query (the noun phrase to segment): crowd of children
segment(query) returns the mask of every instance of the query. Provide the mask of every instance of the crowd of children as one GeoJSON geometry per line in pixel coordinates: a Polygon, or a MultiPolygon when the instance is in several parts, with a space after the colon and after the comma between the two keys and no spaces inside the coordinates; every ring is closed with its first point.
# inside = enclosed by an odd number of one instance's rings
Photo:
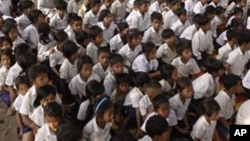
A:
{"type": "Polygon", "coordinates": [[[142,141],[230,141],[230,124],[250,124],[250,115],[247,111],[248,102],[241,107],[238,114],[235,108],[235,100],[237,96],[243,94],[250,98],[250,62],[250,19],[246,0],[0,0],[0,59],[1,63],[0,74],[0,100],[9,107],[8,113],[16,116],[19,137],[23,141],[131,141],[137,140],[142,141]]]}

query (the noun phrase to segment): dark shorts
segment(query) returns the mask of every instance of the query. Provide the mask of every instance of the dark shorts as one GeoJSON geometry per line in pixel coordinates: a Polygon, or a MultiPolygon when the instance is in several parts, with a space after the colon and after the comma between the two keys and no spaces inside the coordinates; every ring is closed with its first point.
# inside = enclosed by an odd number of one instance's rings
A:
{"type": "MultiPolygon", "coordinates": [[[[31,129],[27,126],[25,125],[23,125],[22,130],[23,130],[23,134],[28,132],[33,130],[31,129]]],[[[17,131],[19,134],[20,129],[18,126],[17,131]]]]}
{"type": "Polygon", "coordinates": [[[11,102],[10,101],[10,97],[8,92],[6,91],[2,91],[0,95],[0,98],[2,102],[3,102],[8,106],[10,106],[11,102]]]}
{"type": "Polygon", "coordinates": [[[217,121],[217,126],[216,127],[219,135],[222,139],[226,139],[226,138],[229,134],[229,130],[219,121],[217,121]]]}

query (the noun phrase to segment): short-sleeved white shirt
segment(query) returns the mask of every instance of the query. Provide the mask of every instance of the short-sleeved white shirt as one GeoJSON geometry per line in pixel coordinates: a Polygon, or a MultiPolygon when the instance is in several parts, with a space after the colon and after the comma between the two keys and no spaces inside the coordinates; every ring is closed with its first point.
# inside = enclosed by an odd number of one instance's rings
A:
{"type": "Polygon", "coordinates": [[[180,36],[180,38],[185,38],[183,39],[190,40],[191,41],[194,35],[197,31],[197,29],[195,25],[196,24],[193,24],[191,25],[185,29],[184,30],[180,36]]]}
{"type": "Polygon", "coordinates": [[[132,24],[128,26],[130,27],[128,28],[135,28],[142,32],[147,30],[149,27],[151,23],[150,19],[150,15],[146,12],[146,14],[145,12],[143,16],[139,11],[132,13],[133,15],[131,19],[132,20],[132,24]]]}
{"type": "Polygon", "coordinates": [[[151,27],[146,30],[143,36],[142,41],[144,43],[151,41],[152,42],[157,46],[160,46],[162,44],[163,40],[161,35],[163,30],[162,27],[157,33],[155,30],[152,25],[151,27]]]}
{"type": "Polygon", "coordinates": [[[20,33],[22,33],[25,28],[31,24],[31,22],[27,16],[26,14],[22,14],[22,15],[16,18],[15,19],[17,23],[18,27],[20,33]]]}
{"type": "Polygon", "coordinates": [[[207,5],[202,5],[202,3],[200,1],[196,3],[193,9],[193,12],[196,14],[204,14],[204,13],[206,9],[207,5]]]}
{"type": "Polygon", "coordinates": [[[175,13],[171,10],[170,10],[165,14],[163,14],[163,18],[164,24],[163,25],[163,29],[166,29],[172,27],[172,26],[174,23],[175,22],[179,19],[178,18],[176,14],[173,14],[175,13]]]}
{"type": "Polygon", "coordinates": [[[124,45],[124,44],[121,38],[120,34],[116,34],[110,41],[110,48],[111,52],[114,51],[118,52],[124,45]]]}
{"type": "Polygon", "coordinates": [[[76,42],[75,33],[72,28],[71,25],[68,25],[64,30],[67,34],[68,35],[68,39],[74,42],[76,42]]]}
{"type": "Polygon", "coordinates": [[[169,48],[169,46],[165,43],[161,45],[158,49],[156,53],[156,57],[161,59],[164,63],[170,64],[171,62],[177,55],[176,51],[169,48]]]}
{"type": "Polygon", "coordinates": [[[116,0],[112,3],[110,12],[113,14],[114,14],[114,19],[118,21],[120,20],[124,20],[124,19],[126,15],[126,3],[125,1],[121,3],[119,0],[116,0]]]}
{"type": "Polygon", "coordinates": [[[86,54],[90,56],[92,59],[95,65],[96,64],[98,63],[97,55],[98,47],[92,42],[90,42],[87,46],[86,50],[86,54]]]}
{"type": "Polygon", "coordinates": [[[142,116],[144,116],[152,112],[153,110],[153,105],[147,94],[145,95],[140,99],[139,104],[139,109],[142,116]]]}
{"type": "Polygon", "coordinates": [[[248,71],[242,80],[242,84],[244,88],[250,89],[250,70],[248,70],[248,71]]]}
{"type": "Polygon", "coordinates": [[[98,64],[97,62],[97,64],[93,66],[93,72],[99,76],[101,80],[105,80],[104,79],[108,73],[109,71],[110,73],[110,66],[107,67],[105,71],[99,62],[98,64]]]}
{"type": "Polygon", "coordinates": [[[139,108],[139,102],[141,98],[142,98],[144,94],[138,89],[140,88],[134,87],[127,95],[124,102],[124,106],[132,106],[134,108],[139,108]]]}
{"type": "Polygon", "coordinates": [[[227,40],[228,40],[226,35],[227,31],[226,29],[225,31],[220,34],[218,38],[217,36],[216,43],[217,43],[222,46],[224,45],[227,40]]]}
{"type": "Polygon", "coordinates": [[[43,125],[41,128],[38,129],[36,136],[35,134],[35,140],[33,141],[57,141],[57,138],[55,133],[52,133],[52,132],[49,128],[48,124],[43,125]]]}
{"type": "Polygon", "coordinates": [[[112,38],[114,34],[115,30],[117,27],[117,25],[113,22],[112,21],[110,25],[107,29],[103,24],[103,22],[98,22],[97,24],[103,31],[103,37],[104,41],[103,46],[105,46],[110,43],[110,41],[112,38]]]}
{"type": "Polygon", "coordinates": [[[55,28],[57,30],[61,30],[66,28],[68,24],[67,20],[68,16],[67,17],[66,13],[62,19],[58,14],[59,13],[55,14],[50,20],[49,26],[50,24],[50,26],[55,28]]]}
{"type": "Polygon", "coordinates": [[[26,41],[27,41],[28,45],[33,49],[35,49],[37,46],[39,42],[39,35],[36,27],[32,24],[31,24],[25,28],[22,34],[23,39],[26,41]]]}
{"type": "Polygon", "coordinates": [[[80,8],[83,3],[83,0],[79,0],[78,2],[75,0],[68,0],[67,9],[67,13],[76,13],[77,14],[80,8]]]}
{"type": "Polygon", "coordinates": [[[132,65],[132,70],[135,72],[147,72],[147,73],[154,70],[157,70],[158,66],[159,65],[157,60],[156,59],[150,60],[147,59],[145,55],[146,54],[142,54],[137,57],[136,58],[133,62],[132,65]]]}
{"type": "Polygon", "coordinates": [[[16,111],[19,111],[23,101],[24,97],[23,95],[19,94],[15,100],[13,104],[13,108],[14,107],[16,111]]]}
{"type": "Polygon", "coordinates": [[[12,5],[11,0],[1,0],[0,3],[0,12],[4,15],[10,16],[11,14],[11,13],[10,9],[12,5]]]}
{"type": "Polygon", "coordinates": [[[154,12],[162,13],[160,12],[162,11],[164,7],[163,8],[163,4],[159,4],[159,3],[160,2],[156,1],[152,3],[149,7],[148,11],[150,15],[154,12]]]}
{"type": "Polygon", "coordinates": [[[106,76],[103,83],[105,88],[105,94],[108,96],[110,96],[113,90],[115,89],[116,85],[116,79],[112,71],[110,71],[106,76]]]}
{"type": "Polygon", "coordinates": [[[228,58],[229,53],[232,51],[232,47],[228,44],[230,43],[228,43],[226,44],[220,48],[219,47],[217,58],[216,56],[217,59],[222,61],[223,63],[227,63],[226,62],[228,58]]]}
{"type": "Polygon", "coordinates": [[[57,46],[56,46],[52,49],[54,49],[54,53],[49,56],[50,67],[54,67],[58,65],[61,65],[63,62],[65,58],[63,55],[63,53],[57,49],[57,46]]]}
{"type": "Polygon", "coordinates": [[[189,21],[187,21],[184,23],[181,22],[179,18],[178,20],[174,22],[172,26],[170,27],[174,32],[176,36],[180,36],[183,31],[190,25],[189,21]]]}
{"type": "Polygon", "coordinates": [[[42,126],[45,124],[44,111],[44,107],[43,109],[42,105],[41,105],[36,108],[34,110],[30,117],[30,118],[33,122],[41,127],[42,126]]]}
{"type": "Polygon", "coordinates": [[[8,68],[4,66],[3,65],[0,69],[0,86],[4,86],[5,84],[6,79],[8,74],[8,68]]]}
{"type": "Polygon", "coordinates": [[[163,92],[167,92],[171,90],[176,88],[176,83],[172,84],[174,85],[172,87],[169,82],[163,79],[158,82],[161,84],[163,92]]]}
{"type": "Polygon", "coordinates": [[[9,70],[8,74],[6,78],[5,84],[8,86],[13,86],[16,84],[14,82],[15,80],[19,75],[22,71],[22,70],[21,66],[17,63],[15,63],[9,70]]]}
{"type": "Polygon", "coordinates": [[[250,100],[248,100],[246,101],[240,105],[240,106],[237,113],[236,120],[236,125],[249,125],[250,123],[250,109],[249,111],[250,104],[250,100]]]}
{"type": "Polygon", "coordinates": [[[118,53],[123,56],[123,57],[125,61],[125,62],[124,64],[128,67],[130,67],[135,58],[137,57],[142,50],[142,47],[140,45],[136,46],[134,50],[131,50],[131,49],[127,43],[126,45],[121,48],[118,53]]]}
{"type": "Polygon", "coordinates": [[[67,59],[65,59],[61,66],[59,70],[60,74],[60,78],[62,79],[66,79],[66,83],[69,83],[72,79],[73,77],[77,75],[78,70],[77,69],[77,60],[74,61],[74,64],[73,64],[67,59]]]}
{"type": "Polygon", "coordinates": [[[45,44],[44,44],[40,42],[38,43],[37,50],[37,57],[39,62],[42,62],[49,59],[49,54],[50,56],[49,51],[49,49],[53,48],[54,44],[55,45],[53,40],[51,38],[51,41],[49,43],[45,44]]]}
{"type": "Polygon", "coordinates": [[[92,11],[93,10],[89,10],[85,15],[83,19],[83,23],[86,24],[88,24],[89,28],[90,27],[97,24],[98,22],[98,15],[94,15],[92,11]]]}
{"type": "Polygon", "coordinates": [[[90,102],[91,101],[87,100],[83,102],[82,102],[79,108],[77,118],[79,120],[83,120],[81,121],[85,120],[87,112],[88,107],[90,103],[90,102]]]}

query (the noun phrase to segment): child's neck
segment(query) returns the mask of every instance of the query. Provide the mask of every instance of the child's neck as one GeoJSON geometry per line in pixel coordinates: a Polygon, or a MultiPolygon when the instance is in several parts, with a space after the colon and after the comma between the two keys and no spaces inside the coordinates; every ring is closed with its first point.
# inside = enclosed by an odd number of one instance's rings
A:
{"type": "Polygon", "coordinates": [[[205,118],[208,123],[211,124],[211,122],[210,118],[206,115],[204,115],[205,118]]]}
{"type": "Polygon", "coordinates": [[[144,91],[142,87],[137,87],[140,91],[140,92],[144,94],[144,91]]]}
{"type": "Polygon", "coordinates": [[[75,60],[68,59],[68,60],[71,64],[75,64],[74,63],[75,60]]]}
{"type": "Polygon", "coordinates": [[[245,49],[241,46],[239,46],[239,48],[242,52],[244,54],[245,53],[245,49]]]}
{"type": "Polygon", "coordinates": [[[229,90],[226,90],[225,88],[224,92],[231,98],[234,93],[235,92],[233,92],[229,90]]]}
{"type": "Polygon", "coordinates": [[[104,71],[106,71],[109,65],[105,66],[101,64],[100,64],[104,71]]]}
{"type": "Polygon", "coordinates": [[[105,23],[103,22],[104,27],[107,29],[111,26],[110,25],[109,23],[105,23]]]}
{"type": "Polygon", "coordinates": [[[93,40],[93,44],[98,48],[99,48],[101,44],[97,43],[94,41],[93,40]]]}
{"type": "Polygon", "coordinates": [[[173,86],[174,82],[173,83],[172,79],[168,78],[164,80],[171,85],[171,88],[173,86]]]}
{"type": "Polygon", "coordinates": [[[200,29],[206,34],[207,31],[203,28],[200,29]]]}
{"type": "Polygon", "coordinates": [[[132,43],[128,43],[129,47],[133,52],[136,46],[131,44],[132,43]]]}
{"type": "Polygon", "coordinates": [[[183,97],[181,93],[179,93],[180,98],[183,104],[185,103],[186,99],[187,98],[183,97]]]}
{"type": "Polygon", "coordinates": [[[88,77],[84,77],[80,74],[81,79],[86,82],[88,81],[88,77]]]}
{"type": "Polygon", "coordinates": [[[98,15],[96,14],[98,13],[92,10],[91,11],[94,15],[98,15]]]}
{"type": "Polygon", "coordinates": [[[228,43],[233,50],[234,47],[234,42],[232,41],[228,41],[228,43]]]}
{"type": "Polygon", "coordinates": [[[180,58],[183,63],[185,64],[190,60],[188,60],[181,56],[180,58]]]}
{"type": "Polygon", "coordinates": [[[32,25],[37,28],[38,27],[38,23],[33,23],[32,25]]]}
{"type": "Polygon", "coordinates": [[[99,127],[103,129],[105,128],[106,123],[101,120],[103,119],[97,118],[96,117],[96,122],[98,126],[99,127]]]}

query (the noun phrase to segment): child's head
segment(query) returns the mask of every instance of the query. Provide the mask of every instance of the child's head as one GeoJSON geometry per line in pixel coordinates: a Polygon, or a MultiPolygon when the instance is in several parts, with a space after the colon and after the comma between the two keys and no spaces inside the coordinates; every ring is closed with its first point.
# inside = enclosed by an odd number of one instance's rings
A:
{"type": "Polygon", "coordinates": [[[118,23],[117,25],[119,33],[122,37],[126,35],[128,31],[129,26],[128,25],[126,22],[120,22],[122,23],[118,23]]]}
{"type": "Polygon", "coordinates": [[[156,31],[159,31],[163,23],[163,19],[162,14],[157,12],[153,12],[151,15],[151,23],[153,27],[156,31]]]}
{"type": "Polygon", "coordinates": [[[198,24],[203,31],[206,32],[210,30],[210,22],[209,18],[204,15],[201,15],[198,20],[198,22],[197,20],[198,24]]]}
{"type": "Polygon", "coordinates": [[[235,7],[234,10],[234,14],[232,14],[236,17],[235,18],[241,19],[243,16],[243,9],[239,7],[235,7]]]}
{"type": "Polygon", "coordinates": [[[229,75],[224,75],[222,79],[222,82],[225,89],[230,92],[234,94],[234,93],[238,93],[242,92],[242,88],[241,81],[242,81],[240,77],[232,74],[227,74],[229,75]]]}
{"type": "Polygon", "coordinates": [[[168,127],[169,129],[168,122],[167,123],[166,118],[163,118],[163,117],[159,115],[155,115],[155,116],[150,117],[147,122],[146,125],[145,129],[146,129],[147,134],[150,136],[153,141],[168,141],[168,127]]]}
{"type": "Polygon", "coordinates": [[[158,82],[160,81],[154,80],[150,80],[146,85],[146,91],[145,91],[147,95],[148,95],[151,100],[156,96],[160,94],[162,94],[162,87],[160,83],[158,82]]]}
{"type": "Polygon", "coordinates": [[[142,50],[144,54],[147,59],[148,60],[152,60],[156,58],[156,53],[157,49],[154,43],[152,42],[146,42],[148,43],[144,43],[142,47],[142,50]]]}
{"type": "Polygon", "coordinates": [[[56,102],[51,102],[53,103],[49,103],[45,108],[44,106],[44,113],[46,124],[49,126],[50,130],[54,131],[55,132],[62,119],[63,114],[62,107],[56,102]]]}
{"type": "Polygon", "coordinates": [[[111,56],[109,61],[110,63],[111,69],[113,72],[113,73],[117,75],[118,74],[119,74],[123,73],[124,65],[123,63],[124,61],[123,57],[119,54],[115,54],[111,56]]]}
{"type": "Polygon", "coordinates": [[[20,11],[21,11],[26,14],[28,14],[33,8],[34,10],[34,3],[32,1],[28,0],[23,0],[25,1],[20,1],[19,6],[20,11]]]}
{"type": "Polygon", "coordinates": [[[85,80],[89,80],[87,79],[91,76],[92,72],[92,69],[94,64],[91,58],[92,57],[87,56],[89,55],[83,55],[85,56],[81,56],[78,60],[77,65],[78,69],[78,73],[79,73],[81,78],[85,80]]]}
{"type": "Polygon", "coordinates": [[[17,89],[17,93],[23,95],[24,96],[29,89],[29,82],[26,75],[20,75],[16,78],[15,83],[15,85],[17,89]]]}
{"type": "Polygon", "coordinates": [[[215,99],[213,98],[207,98],[203,100],[200,106],[200,110],[201,114],[206,116],[206,118],[210,121],[214,120],[218,120],[219,118],[219,114],[220,110],[221,110],[219,105],[215,99]]]}
{"type": "Polygon", "coordinates": [[[85,91],[87,98],[92,99],[95,104],[96,102],[96,101],[102,97],[104,93],[105,88],[104,88],[103,84],[95,80],[92,80],[87,83],[85,91]]]}
{"type": "Polygon", "coordinates": [[[2,31],[6,37],[7,36],[11,41],[12,42],[13,42],[17,39],[18,35],[18,33],[17,26],[15,21],[12,20],[14,19],[9,19],[5,20],[5,21],[2,27],[2,31]]]}
{"type": "Polygon", "coordinates": [[[56,91],[54,86],[50,85],[45,85],[37,89],[37,95],[36,99],[34,103],[34,107],[36,107],[40,105],[43,107],[46,107],[49,103],[54,102],[55,102],[56,95],[56,91]]]}
{"type": "Polygon", "coordinates": [[[129,45],[135,47],[139,45],[141,41],[141,35],[139,30],[137,29],[129,29],[128,34],[127,32],[127,37],[129,45]]]}
{"type": "Polygon", "coordinates": [[[50,27],[48,23],[44,22],[43,22],[39,24],[37,28],[38,33],[40,37],[39,39],[41,43],[46,44],[50,42],[50,36],[49,38],[50,31],[50,27]]]}
{"type": "Polygon", "coordinates": [[[28,17],[32,24],[39,24],[45,21],[45,18],[42,12],[43,11],[41,11],[37,9],[34,9],[30,11],[27,16],[28,16],[28,17]]]}
{"type": "Polygon", "coordinates": [[[11,67],[14,56],[12,54],[12,49],[6,49],[0,52],[1,65],[7,68],[10,68],[11,67]]]}
{"type": "Polygon", "coordinates": [[[76,125],[72,123],[63,123],[65,124],[60,124],[57,129],[56,133],[57,141],[82,141],[82,132],[80,128],[76,125]]]}
{"type": "Polygon", "coordinates": [[[178,91],[179,91],[179,93],[182,97],[187,98],[191,98],[193,94],[193,89],[192,82],[189,78],[185,77],[182,77],[178,79],[177,82],[176,86],[178,91]]]}
{"type": "Polygon", "coordinates": [[[178,76],[177,69],[175,68],[176,67],[170,64],[163,64],[165,65],[161,66],[160,71],[163,78],[164,79],[168,81],[176,82],[178,78],[178,76]]]}
{"type": "Polygon", "coordinates": [[[103,68],[107,68],[109,65],[109,61],[111,54],[110,49],[107,47],[100,47],[102,48],[98,48],[97,54],[98,58],[98,62],[100,63],[103,68]]]}
{"type": "Polygon", "coordinates": [[[147,12],[148,10],[148,1],[146,0],[136,0],[137,2],[138,10],[141,11],[139,12],[143,14],[147,12]]]}
{"type": "Polygon", "coordinates": [[[19,58],[22,54],[31,53],[31,50],[28,44],[24,43],[20,43],[16,45],[14,51],[14,55],[16,60],[19,60],[19,58]]]}
{"type": "Polygon", "coordinates": [[[48,84],[48,75],[47,71],[45,67],[41,65],[35,64],[36,65],[32,65],[29,69],[28,72],[28,76],[33,85],[38,89],[39,88],[47,84],[48,84]]]}
{"type": "Polygon", "coordinates": [[[115,0],[103,0],[103,5],[105,5],[107,9],[109,9],[114,1],[115,0]]]}
{"type": "Polygon", "coordinates": [[[224,66],[222,62],[221,61],[211,57],[209,57],[206,61],[206,69],[208,73],[212,74],[213,77],[218,77],[216,76],[222,77],[224,73],[224,66]]]}
{"type": "Polygon", "coordinates": [[[136,76],[134,80],[134,84],[136,87],[141,89],[143,93],[144,93],[146,89],[146,85],[150,80],[150,78],[148,74],[144,72],[139,72],[136,76]]]}
{"type": "Polygon", "coordinates": [[[98,119],[103,123],[107,123],[112,121],[113,120],[114,108],[113,104],[108,98],[104,97],[100,99],[99,99],[95,106],[95,111],[97,122],[98,120],[98,119]]]}
{"type": "Polygon", "coordinates": [[[80,31],[82,28],[82,18],[78,16],[78,15],[74,13],[70,13],[68,17],[68,22],[74,32],[80,31]]]}
{"type": "Polygon", "coordinates": [[[63,46],[62,52],[63,52],[64,57],[68,59],[70,62],[74,62],[78,57],[78,47],[75,43],[75,42],[69,40],[69,41],[66,42],[63,46]]]}
{"type": "Polygon", "coordinates": [[[54,39],[57,43],[57,48],[62,49],[63,44],[68,41],[68,37],[67,33],[63,30],[58,31],[55,35],[54,38],[54,39]]]}
{"type": "Polygon", "coordinates": [[[184,8],[180,7],[182,8],[177,9],[176,14],[182,23],[185,23],[187,20],[187,10],[186,12],[185,8],[184,8]]]}
{"type": "Polygon", "coordinates": [[[177,9],[179,9],[181,6],[181,1],[179,0],[170,0],[169,3],[171,10],[175,13],[177,9]]]}
{"type": "Polygon", "coordinates": [[[102,44],[103,40],[103,31],[99,26],[95,25],[93,26],[91,26],[89,30],[90,32],[90,36],[92,40],[92,41],[96,46],[100,46],[102,44]]]}
{"type": "Polygon", "coordinates": [[[102,4],[100,0],[91,0],[90,6],[91,8],[91,12],[92,10],[93,14],[97,14],[99,12],[101,5],[102,4]]]}
{"type": "Polygon", "coordinates": [[[129,92],[130,83],[130,79],[131,79],[130,75],[126,73],[123,73],[116,76],[116,90],[125,95],[129,92]]]}
{"type": "Polygon", "coordinates": [[[169,116],[170,110],[169,102],[166,96],[164,95],[157,95],[157,96],[153,98],[152,102],[154,109],[155,112],[164,118],[167,118],[169,116]]]}
{"type": "Polygon", "coordinates": [[[211,5],[206,7],[206,11],[205,11],[204,15],[209,18],[210,21],[213,20],[214,16],[215,18],[216,12],[216,8],[213,6],[211,5]]]}
{"type": "Polygon", "coordinates": [[[248,51],[250,48],[250,33],[248,32],[240,32],[239,34],[238,32],[237,41],[238,44],[244,51],[248,51]]]}
{"type": "Polygon", "coordinates": [[[171,47],[175,45],[176,45],[177,41],[174,31],[171,29],[164,29],[162,33],[162,37],[164,42],[168,44],[168,46],[172,46],[171,47]]]}
{"type": "Polygon", "coordinates": [[[233,20],[232,18],[231,27],[231,28],[237,31],[242,31],[243,29],[243,19],[235,18],[233,20]]]}
{"type": "Polygon", "coordinates": [[[27,72],[25,71],[31,67],[29,66],[33,66],[32,65],[37,63],[37,56],[36,54],[32,52],[33,53],[26,52],[28,53],[25,53],[21,54],[17,59],[16,57],[17,62],[22,69],[22,72],[27,72]]]}
{"type": "Polygon", "coordinates": [[[230,41],[231,41],[235,44],[237,41],[237,31],[232,29],[229,29],[226,33],[227,40],[230,41]]]}
{"type": "Polygon", "coordinates": [[[75,36],[76,40],[77,43],[83,47],[86,48],[90,41],[90,37],[88,33],[86,31],[82,30],[81,30],[77,32],[76,32],[75,36]]]}
{"type": "Polygon", "coordinates": [[[237,3],[238,4],[240,8],[244,8],[247,4],[247,0],[238,0],[237,3]]]}
{"type": "Polygon", "coordinates": [[[216,15],[222,20],[226,19],[225,18],[225,9],[223,7],[219,6],[216,8],[216,15]]]}
{"type": "Polygon", "coordinates": [[[104,26],[105,26],[109,27],[113,20],[113,16],[110,12],[109,10],[105,9],[103,10],[101,10],[99,17],[98,21],[99,20],[101,22],[103,22],[104,26]]]}
{"type": "Polygon", "coordinates": [[[181,59],[188,60],[192,58],[192,55],[191,42],[187,42],[183,43],[182,42],[178,43],[176,47],[176,51],[181,58],[181,59]]]}
{"type": "Polygon", "coordinates": [[[67,3],[65,1],[57,0],[56,2],[55,0],[55,5],[57,12],[60,17],[64,17],[65,14],[67,9],[67,3]]]}

